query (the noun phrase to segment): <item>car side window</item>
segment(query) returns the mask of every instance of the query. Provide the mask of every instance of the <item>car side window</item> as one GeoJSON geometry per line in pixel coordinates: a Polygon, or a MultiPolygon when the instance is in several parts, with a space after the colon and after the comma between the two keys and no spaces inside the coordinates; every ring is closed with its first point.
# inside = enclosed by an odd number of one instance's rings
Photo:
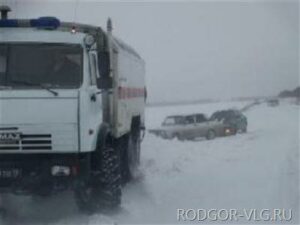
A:
{"type": "Polygon", "coordinates": [[[196,118],[196,122],[198,123],[202,123],[206,121],[206,118],[202,115],[197,115],[196,118]]]}
{"type": "Polygon", "coordinates": [[[192,116],[187,116],[186,119],[186,124],[191,124],[195,123],[194,117],[192,116]]]}
{"type": "Polygon", "coordinates": [[[163,124],[166,125],[174,125],[175,123],[175,118],[171,117],[167,118],[166,118],[163,124]]]}
{"type": "Polygon", "coordinates": [[[176,117],[175,120],[175,124],[179,124],[177,125],[181,124],[184,124],[184,121],[182,117],[176,117]]]}

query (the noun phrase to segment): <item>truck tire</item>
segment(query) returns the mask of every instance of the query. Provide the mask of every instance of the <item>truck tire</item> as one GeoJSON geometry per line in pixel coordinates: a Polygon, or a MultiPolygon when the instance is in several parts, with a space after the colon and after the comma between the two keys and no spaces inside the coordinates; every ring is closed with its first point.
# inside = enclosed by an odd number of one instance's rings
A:
{"type": "Polygon", "coordinates": [[[0,219],[3,218],[5,218],[7,215],[7,211],[4,207],[0,207],[0,219]]]}
{"type": "Polygon", "coordinates": [[[119,151],[110,146],[106,146],[101,152],[100,170],[95,173],[91,177],[88,182],[83,182],[75,191],[75,197],[77,205],[80,211],[85,213],[90,214],[103,210],[110,210],[115,208],[119,206],[121,202],[121,177],[120,162],[119,151]]]}
{"type": "Polygon", "coordinates": [[[140,164],[140,160],[141,142],[141,133],[140,129],[133,130],[128,136],[127,142],[127,146],[125,158],[126,163],[125,164],[125,176],[123,180],[126,182],[133,180],[137,177],[138,169],[138,168],[140,164]]]}
{"type": "Polygon", "coordinates": [[[6,217],[8,213],[7,205],[9,204],[10,200],[9,200],[7,195],[5,194],[0,194],[0,221],[1,223],[1,219],[7,218],[6,217]]]}
{"type": "Polygon", "coordinates": [[[114,208],[120,205],[122,192],[121,191],[121,176],[120,157],[119,153],[116,149],[112,148],[107,148],[103,153],[103,161],[101,162],[102,166],[100,174],[101,174],[100,182],[101,180],[102,202],[107,206],[110,208],[114,208]]]}

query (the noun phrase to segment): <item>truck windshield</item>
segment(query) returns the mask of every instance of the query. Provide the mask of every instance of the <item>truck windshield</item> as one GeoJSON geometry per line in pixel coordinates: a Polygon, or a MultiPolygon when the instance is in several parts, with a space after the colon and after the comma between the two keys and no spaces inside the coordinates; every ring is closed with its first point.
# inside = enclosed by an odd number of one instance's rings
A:
{"type": "Polygon", "coordinates": [[[82,59],[83,51],[80,45],[70,44],[33,44],[29,43],[23,44],[10,43],[6,44],[0,44],[0,87],[23,88],[43,88],[47,87],[52,88],[77,88],[81,85],[82,79],[82,59]]]}

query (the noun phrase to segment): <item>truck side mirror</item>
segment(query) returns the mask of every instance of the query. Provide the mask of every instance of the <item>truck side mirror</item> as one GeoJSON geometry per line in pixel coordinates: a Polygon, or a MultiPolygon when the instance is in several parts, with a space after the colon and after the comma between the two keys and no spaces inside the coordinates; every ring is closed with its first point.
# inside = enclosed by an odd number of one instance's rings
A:
{"type": "Polygon", "coordinates": [[[113,85],[112,79],[110,76],[110,59],[109,54],[110,53],[102,51],[104,52],[98,52],[98,63],[99,73],[99,77],[97,77],[97,87],[100,89],[108,89],[112,88],[112,83],[113,85]]]}

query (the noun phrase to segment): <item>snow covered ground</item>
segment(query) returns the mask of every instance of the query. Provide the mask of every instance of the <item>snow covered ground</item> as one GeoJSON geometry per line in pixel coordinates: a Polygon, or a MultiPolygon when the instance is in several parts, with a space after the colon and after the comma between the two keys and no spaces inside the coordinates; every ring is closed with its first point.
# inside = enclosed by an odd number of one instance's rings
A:
{"type": "MultiPolygon", "coordinates": [[[[289,223],[298,224],[299,220],[299,145],[300,141],[299,128],[299,106],[294,105],[283,101],[278,107],[269,107],[263,104],[254,107],[245,112],[249,124],[247,133],[229,137],[219,138],[209,141],[203,140],[182,142],[175,140],[163,140],[148,133],[143,143],[142,161],[141,168],[142,174],[141,178],[127,185],[124,190],[122,207],[119,211],[104,215],[87,216],[79,214],[73,202],[71,194],[63,194],[44,202],[33,202],[30,198],[18,197],[10,198],[10,205],[3,199],[8,206],[8,214],[5,220],[0,221],[0,225],[87,225],[110,224],[172,224],[177,223],[177,209],[235,209],[239,210],[248,209],[268,209],[281,208],[293,210],[293,220],[289,223]]],[[[186,106],[152,107],[147,109],[147,122],[148,128],[158,127],[165,116],[173,114],[200,112],[211,114],[214,110],[232,107],[241,108],[247,104],[246,102],[233,102],[229,103],[216,103],[186,106]]],[[[245,218],[240,220],[237,224],[246,223],[245,218]]],[[[204,224],[210,221],[200,222],[196,220],[194,223],[204,224]]]]}

